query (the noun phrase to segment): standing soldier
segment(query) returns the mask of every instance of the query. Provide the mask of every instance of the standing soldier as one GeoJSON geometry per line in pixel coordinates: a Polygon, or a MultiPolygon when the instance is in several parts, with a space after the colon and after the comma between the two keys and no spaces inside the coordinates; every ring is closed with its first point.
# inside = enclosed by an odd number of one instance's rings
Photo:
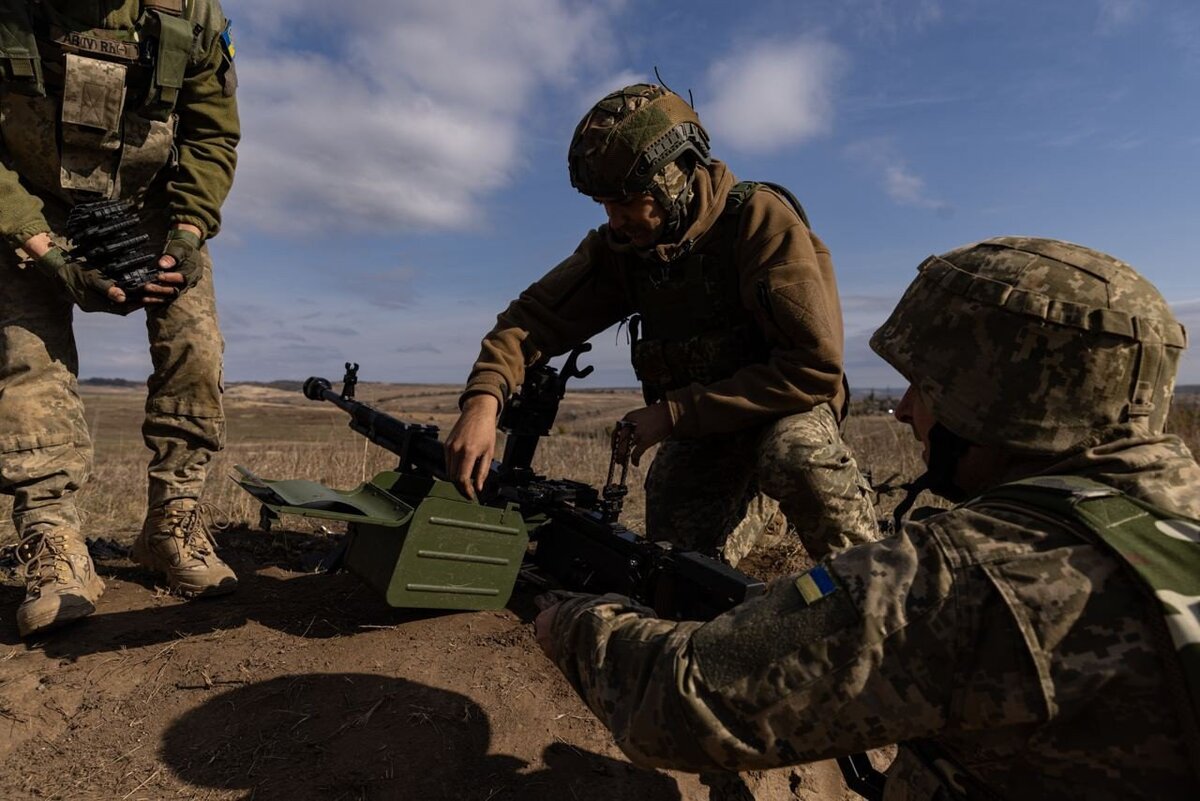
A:
{"type": "Polygon", "coordinates": [[[564,352],[620,320],[628,319],[633,338],[632,361],[647,403],[624,417],[635,424],[634,463],[648,447],[663,443],[647,475],[647,534],[735,563],[753,546],[778,504],[814,559],[877,536],[869,491],[839,431],[849,401],[842,368],[843,322],[828,248],[809,229],[803,211],[782,187],[738,181],[724,163],[710,157],[708,137],[692,107],[676,95],[656,85],[637,84],[607,95],[587,113],[576,129],[568,154],[571,185],[603,206],[609,221],[587,235],[573,254],[511,303],[485,338],[460,403],[463,412],[446,442],[449,472],[466,492],[481,487],[494,452],[498,411],[523,379],[526,366],[564,352]]]}
{"type": "Polygon", "coordinates": [[[0,251],[0,489],[13,497],[13,517],[26,584],[26,598],[17,611],[18,630],[25,637],[90,614],[104,587],[87,552],[74,496],[91,473],[92,449],[77,386],[77,352],[71,326],[73,306],[125,315],[144,305],[152,363],[142,436],[150,449],[148,514],[133,551],[138,562],[165,574],[171,589],[187,596],[226,593],[236,588],[236,576],[216,555],[198,504],[211,454],[223,447],[224,423],[221,401],[221,339],[216,316],[211,262],[205,242],[219,230],[220,208],[232,183],[239,132],[230,28],[217,0],[113,0],[101,3],[66,0],[0,1],[0,232],[12,248],[0,251]],[[131,297],[98,273],[73,263],[63,227],[70,208],[81,201],[127,198],[138,204],[144,230],[162,247],[158,279],[131,297]]]}
{"type": "Polygon", "coordinates": [[[706,624],[660,622],[618,596],[572,598],[537,619],[539,641],[628,755],[639,764],[690,770],[771,768],[901,743],[880,795],[885,799],[1149,799],[1173,801],[1200,797],[1200,468],[1182,441],[1163,432],[1186,334],[1157,290],[1127,264],[1084,247],[1054,240],[1009,237],[989,240],[928,259],[871,346],[912,383],[896,412],[924,446],[925,486],[965,504],[903,526],[898,535],[840,553],[806,573],[774,582],[765,594],[706,624]]]}

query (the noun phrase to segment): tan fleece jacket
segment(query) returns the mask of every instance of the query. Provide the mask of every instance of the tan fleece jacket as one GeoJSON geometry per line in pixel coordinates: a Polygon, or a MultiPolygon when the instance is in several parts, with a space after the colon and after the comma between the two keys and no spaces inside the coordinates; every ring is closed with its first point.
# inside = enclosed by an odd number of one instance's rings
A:
{"type": "Polygon", "coordinates": [[[481,354],[474,365],[462,398],[483,391],[503,401],[521,384],[526,366],[563,353],[634,312],[624,279],[630,270],[647,269],[655,258],[667,261],[690,252],[720,252],[719,236],[736,235],[735,267],[740,277],[741,298],[772,347],[767,362],[744,367],[728,378],[706,386],[695,384],[666,393],[678,438],[734,431],[831,402],[839,414],[845,405],[842,376],[843,337],[841,311],[829,250],[802,222],[786,200],[767,187],[760,188],[745,202],[735,225],[716,225],[736,179],[723,163],[715,160],[710,167],[697,169],[691,224],[677,242],[656,247],[647,258],[612,245],[605,226],[588,233],[574,253],[527,289],[498,316],[496,326],[483,338],[481,354]]]}

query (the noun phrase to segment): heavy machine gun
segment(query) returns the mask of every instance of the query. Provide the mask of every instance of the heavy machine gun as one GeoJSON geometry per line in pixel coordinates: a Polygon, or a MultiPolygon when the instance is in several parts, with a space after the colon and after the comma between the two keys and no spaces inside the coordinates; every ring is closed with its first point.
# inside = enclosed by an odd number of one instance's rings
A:
{"type": "MultiPolygon", "coordinates": [[[[629,439],[615,430],[607,483],[599,490],[583,482],[539,476],[531,466],[540,439],[550,434],[569,379],[586,377],[593,368],[578,369],[578,357],[591,348],[585,344],[571,352],[560,372],[544,364],[529,368],[520,392],[509,399],[498,425],[508,434],[502,460],[493,463],[478,500],[467,499],[448,479],[437,427],[406,423],[354,398],[358,365],[347,362],[342,391],[335,393],[329,380],[312,376],[302,386],[306,398],[335,404],[350,416],[350,428],[399,457],[398,466],[345,493],[308,481],[265,481],[239,465],[241,486],[261,501],[264,527],[284,513],[348,521],[342,552],[331,567],[345,566],[382,594],[391,606],[467,610],[495,609],[506,605],[518,579],[589,593],[617,592],[653,608],[660,618],[708,620],[765,590],[764,584],[716,560],[663,543],[644,540],[618,522],[624,501],[629,439]]],[[[881,799],[884,779],[862,752],[836,759],[849,788],[870,801],[881,799]]]]}
{"type": "Polygon", "coordinates": [[[395,607],[473,610],[504,607],[519,577],[547,586],[592,593],[619,592],[651,607],[663,618],[706,620],[763,591],[765,584],[706,556],[642,538],[618,522],[624,500],[629,438],[614,433],[608,483],[599,490],[583,482],[539,476],[531,466],[540,439],[551,432],[568,379],[588,376],[592,368],[578,369],[578,356],[591,347],[585,344],[570,354],[560,372],[544,364],[530,368],[520,391],[508,401],[498,424],[508,435],[502,459],[493,465],[477,501],[463,496],[448,478],[437,427],[403,422],[354,398],[358,365],[349,363],[340,394],[324,378],[311,377],[303,384],[307,398],[332,403],[350,415],[350,428],[399,457],[397,467],[350,491],[337,491],[309,481],[265,481],[240,465],[240,485],[262,502],[264,524],[286,513],[348,522],[340,564],[358,575],[395,607]]]}

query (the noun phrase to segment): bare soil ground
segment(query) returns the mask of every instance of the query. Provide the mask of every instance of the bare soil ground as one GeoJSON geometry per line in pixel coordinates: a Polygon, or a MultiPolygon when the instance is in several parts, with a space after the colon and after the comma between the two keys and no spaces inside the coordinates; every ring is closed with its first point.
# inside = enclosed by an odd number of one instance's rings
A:
{"type": "MultiPolygon", "coordinates": [[[[223,553],[242,579],[234,596],[186,603],[167,595],[120,551],[134,537],[144,510],[146,452],[139,441],[142,395],[133,390],[89,390],[85,395],[98,452],[95,479],[80,495],[90,537],[99,539],[97,566],[109,585],[96,615],[77,625],[22,643],[12,619],[23,590],[12,569],[0,571],[0,798],[129,799],[555,799],[579,801],[706,799],[707,791],[693,775],[635,769],[533,643],[531,595],[521,590],[503,611],[451,614],[390,610],[351,575],[315,575],[307,569],[338,534],[292,520],[288,531],[258,532],[256,504],[225,478],[238,462],[269,478],[299,477],[348,488],[390,464],[390,457],[347,430],[342,413],[291,393],[259,387],[232,387],[228,394],[229,446],[214,464],[206,496],[229,512],[233,525],[217,534],[223,553]]],[[[544,443],[539,467],[551,475],[602,483],[607,466],[606,426],[639,401],[634,392],[573,392],[563,406],[558,435],[544,443]]],[[[885,416],[853,420],[848,436],[877,480],[917,470],[917,454],[906,432],[885,416]]],[[[832,762],[747,776],[759,801],[850,798],[832,762]]],[[[359,393],[406,420],[450,426],[455,413],[453,388],[365,385],[359,393]]],[[[804,554],[786,537],[775,537],[742,567],[767,578],[801,567],[804,554]]],[[[635,471],[626,521],[636,529],[642,514],[641,471],[635,471]]],[[[0,544],[12,541],[12,529],[0,530],[0,544]]]]}

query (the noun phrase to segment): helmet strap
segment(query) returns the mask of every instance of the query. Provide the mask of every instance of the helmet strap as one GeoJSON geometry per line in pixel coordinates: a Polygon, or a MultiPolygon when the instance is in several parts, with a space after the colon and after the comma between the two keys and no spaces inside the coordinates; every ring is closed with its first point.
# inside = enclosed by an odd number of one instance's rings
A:
{"type": "Polygon", "coordinates": [[[683,232],[687,226],[691,202],[694,196],[694,184],[696,171],[694,167],[687,170],[687,179],[683,189],[675,199],[670,198],[664,189],[657,183],[652,182],[648,190],[664,209],[666,213],[666,218],[659,242],[674,242],[683,232]]]}
{"type": "Polygon", "coordinates": [[[921,492],[927,489],[940,496],[957,503],[967,498],[967,493],[955,483],[955,476],[960,460],[973,444],[936,422],[929,432],[929,462],[927,471],[913,481],[902,486],[907,493],[892,514],[897,529],[921,492]]]}

